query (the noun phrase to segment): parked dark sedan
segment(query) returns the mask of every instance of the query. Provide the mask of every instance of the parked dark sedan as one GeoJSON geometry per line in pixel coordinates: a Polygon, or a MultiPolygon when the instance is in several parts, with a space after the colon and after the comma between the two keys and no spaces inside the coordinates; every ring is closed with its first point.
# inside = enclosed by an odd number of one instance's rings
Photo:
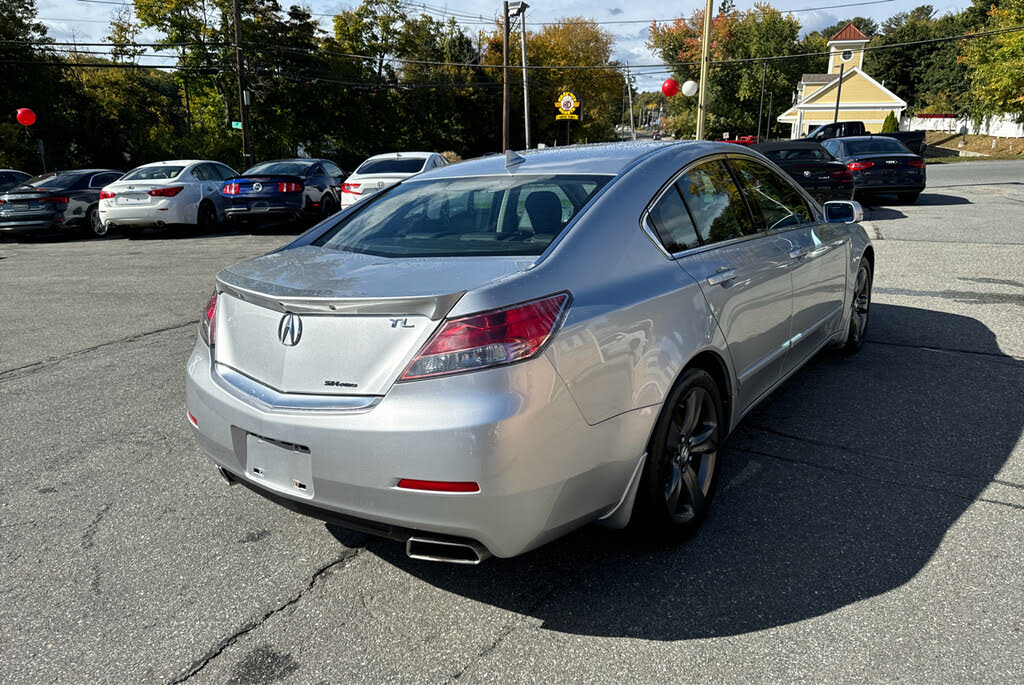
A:
{"type": "Polygon", "coordinates": [[[900,142],[891,138],[875,136],[859,136],[826,140],[821,145],[851,170],[857,195],[877,193],[895,193],[901,202],[914,202],[926,186],[926,163],[922,157],[912,152],[900,142]]]}
{"type": "Polygon", "coordinates": [[[341,186],[348,174],[330,160],[300,158],[268,161],[255,165],[236,178],[226,180],[220,193],[231,200],[231,205],[225,209],[225,214],[231,222],[257,224],[298,222],[308,219],[317,220],[331,215],[340,209],[341,186]]]}
{"type": "Polygon", "coordinates": [[[5,191],[24,182],[30,178],[30,174],[20,171],[8,169],[0,169],[0,192],[5,191]]]}
{"type": "Polygon", "coordinates": [[[0,195],[0,232],[59,231],[82,230],[99,237],[107,234],[107,227],[99,220],[98,205],[101,188],[115,181],[122,176],[123,172],[106,169],[85,169],[49,173],[31,178],[0,195]]]}
{"type": "Polygon", "coordinates": [[[785,171],[817,200],[822,203],[833,200],[851,200],[854,192],[854,182],[851,170],[844,164],[838,161],[818,143],[806,141],[784,141],[752,145],[751,148],[763,154],[785,171]]]}

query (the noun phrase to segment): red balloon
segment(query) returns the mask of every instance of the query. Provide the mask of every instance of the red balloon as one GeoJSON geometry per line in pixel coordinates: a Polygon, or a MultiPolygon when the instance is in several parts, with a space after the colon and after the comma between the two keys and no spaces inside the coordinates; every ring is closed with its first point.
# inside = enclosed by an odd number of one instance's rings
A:
{"type": "Polygon", "coordinates": [[[672,97],[679,93],[679,84],[675,79],[669,78],[663,82],[661,89],[663,94],[668,97],[672,97]]]}
{"type": "Polygon", "coordinates": [[[31,109],[25,108],[18,108],[16,118],[19,123],[26,126],[32,126],[36,121],[36,115],[31,109]]]}

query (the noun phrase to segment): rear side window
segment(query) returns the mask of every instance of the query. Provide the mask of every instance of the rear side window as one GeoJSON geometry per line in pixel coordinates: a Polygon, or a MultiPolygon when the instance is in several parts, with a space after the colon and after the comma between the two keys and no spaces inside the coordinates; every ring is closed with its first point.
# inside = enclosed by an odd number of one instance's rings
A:
{"type": "Polygon", "coordinates": [[[592,175],[508,175],[476,177],[412,180],[383,191],[360,205],[361,210],[347,217],[314,243],[326,248],[391,257],[538,255],[562,232],[567,224],[611,177],[592,175]]]}
{"type": "Polygon", "coordinates": [[[757,233],[744,200],[723,161],[712,161],[697,166],[682,175],[676,183],[696,225],[702,243],[715,243],[757,233]]]}
{"type": "Polygon", "coordinates": [[[677,185],[672,185],[651,209],[648,214],[648,220],[665,248],[671,254],[695,247],[699,243],[696,230],[687,209],[682,200],[677,185]]]}
{"type": "Polygon", "coordinates": [[[338,178],[344,175],[344,172],[336,165],[331,162],[324,162],[323,166],[327,174],[333,178],[338,178]]]}
{"type": "Polygon", "coordinates": [[[836,141],[824,141],[822,145],[831,155],[835,156],[839,156],[839,152],[840,144],[836,141]]]}
{"type": "Polygon", "coordinates": [[[101,188],[116,181],[121,177],[121,173],[105,173],[103,174],[99,174],[93,177],[90,183],[90,188],[101,188]]]}
{"type": "Polygon", "coordinates": [[[244,175],[283,175],[304,176],[309,168],[313,164],[310,162],[265,162],[254,166],[244,172],[244,175]]]}
{"type": "Polygon", "coordinates": [[[764,229],[770,230],[803,224],[813,220],[813,214],[801,194],[784,179],[760,163],[752,160],[738,159],[730,162],[735,166],[753,210],[762,220],[764,229]]]}

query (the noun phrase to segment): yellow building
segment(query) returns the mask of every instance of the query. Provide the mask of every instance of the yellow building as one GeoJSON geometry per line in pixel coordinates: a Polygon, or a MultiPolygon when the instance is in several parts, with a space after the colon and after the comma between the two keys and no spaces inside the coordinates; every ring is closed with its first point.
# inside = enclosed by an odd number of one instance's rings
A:
{"type": "Polygon", "coordinates": [[[829,52],[828,74],[804,74],[796,87],[797,103],[777,118],[780,123],[791,125],[791,139],[801,138],[818,126],[836,121],[836,102],[839,97],[838,121],[863,121],[869,132],[879,133],[887,115],[892,112],[898,119],[908,104],[863,71],[863,49],[870,40],[852,24],[848,24],[828,42],[829,52]],[[840,71],[842,71],[842,82],[840,87],[840,71]]]}

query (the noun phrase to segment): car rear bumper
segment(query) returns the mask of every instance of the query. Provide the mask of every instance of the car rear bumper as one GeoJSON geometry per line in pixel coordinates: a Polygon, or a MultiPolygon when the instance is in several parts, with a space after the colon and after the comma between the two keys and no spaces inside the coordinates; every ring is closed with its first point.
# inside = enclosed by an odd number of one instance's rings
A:
{"type": "Polygon", "coordinates": [[[197,208],[194,203],[182,204],[177,203],[164,207],[130,206],[106,206],[101,202],[99,208],[100,219],[105,224],[112,224],[118,226],[156,226],[168,224],[195,224],[197,217],[197,208]]]}
{"type": "Polygon", "coordinates": [[[44,218],[20,219],[13,219],[0,217],[0,233],[18,233],[40,231],[48,232],[74,229],[79,222],[67,222],[63,220],[62,215],[51,215],[44,218]]]}
{"type": "Polygon", "coordinates": [[[228,219],[235,222],[255,223],[287,221],[300,219],[304,214],[303,208],[296,206],[269,206],[262,208],[252,209],[248,207],[230,207],[225,210],[225,214],[228,219]]]}
{"type": "Polygon", "coordinates": [[[371,408],[356,411],[274,410],[226,389],[212,370],[210,350],[200,340],[187,364],[186,401],[188,412],[196,419],[195,434],[201,448],[234,479],[276,500],[283,498],[305,513],[400,540],[415,532],[474,540],[498,557],[514,556],[612,511],[620,500],[633,473],[657,413],[655,408],[632,411],[594,426],[587,425],[546,356],[498,369],[396,385],[371,408]],[[296,459],[296,470],[306,469],[310,483],[300,492],[289,476],[270,482],[253,471],[261,455],[257,436],[309,451],[296,459]],[[397,488],[401,478],[478,483],[479,493],[440,493],[397,488]]]}

